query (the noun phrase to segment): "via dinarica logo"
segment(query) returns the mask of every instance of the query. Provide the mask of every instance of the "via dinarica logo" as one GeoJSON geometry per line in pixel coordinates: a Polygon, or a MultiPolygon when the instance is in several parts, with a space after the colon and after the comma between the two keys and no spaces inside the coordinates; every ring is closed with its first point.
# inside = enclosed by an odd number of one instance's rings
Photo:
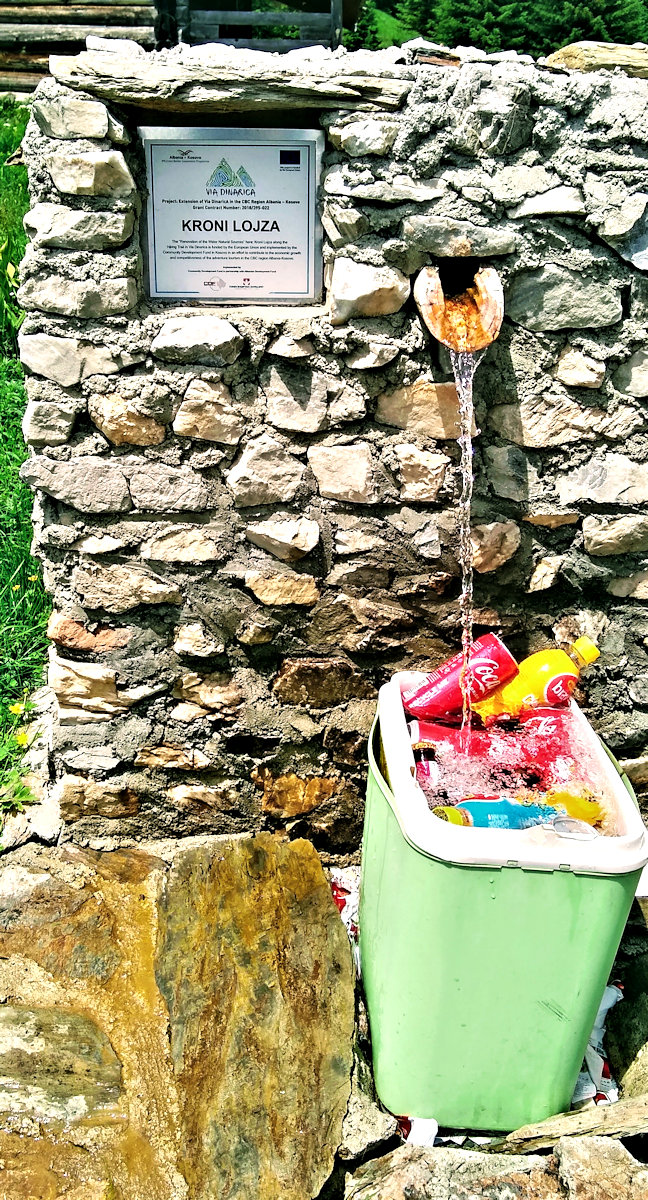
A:
{"type": "Polygon", "coordinates": [[[225,190],[231,192],[239,191],[248,194],[254,191],[255,183],[243,165],[235,172],[223,156],[207,182],[206,189],[208,194],[225,190]]]}

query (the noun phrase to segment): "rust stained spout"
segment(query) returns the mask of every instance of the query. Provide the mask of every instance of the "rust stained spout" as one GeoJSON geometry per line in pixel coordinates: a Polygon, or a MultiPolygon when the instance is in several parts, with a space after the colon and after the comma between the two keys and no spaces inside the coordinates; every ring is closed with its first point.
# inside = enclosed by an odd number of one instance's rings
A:
{"type": "Polygon", "coordinates": [[[494,268],[485,268],[477,272],[474,278],[474,284],[461,294],[445,299],[437,268],[426,267],[419,272],[414,288],[414,297],[423,320],[428,329],[442,344],[455,351],[473,353],[490,345],[498,337],[504,314],[504,302],[502,285],[498,274],[494,268]]]}

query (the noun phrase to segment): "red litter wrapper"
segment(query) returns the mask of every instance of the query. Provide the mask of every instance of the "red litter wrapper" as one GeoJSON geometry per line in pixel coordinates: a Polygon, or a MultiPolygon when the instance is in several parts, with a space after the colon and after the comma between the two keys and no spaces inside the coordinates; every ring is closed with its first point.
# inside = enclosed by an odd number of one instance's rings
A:
{"type": "MultiPolygon", "coordinates": [[[[442,716],[461,711],[463,704],[461,685],[461,674],[463,663],[463,653],[458,653],[425,677],[423,681],[412,682],[406,679],[401,682],[401,695],[405,710],[413,716],[421,718],[442,716]]],[[[518,665],[502,641],[495,634],[487,634],[472,642],[469,657],[470,679],[468,692],[471,703],[480,700],[518,674],[518,665]]]]}

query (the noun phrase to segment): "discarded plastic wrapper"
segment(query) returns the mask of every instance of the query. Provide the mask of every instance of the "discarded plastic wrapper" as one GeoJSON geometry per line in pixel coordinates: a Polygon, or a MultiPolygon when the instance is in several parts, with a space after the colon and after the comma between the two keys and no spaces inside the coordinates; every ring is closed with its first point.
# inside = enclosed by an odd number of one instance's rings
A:
{"type": "Polygon", "coordinates": [[[345,868],[332,868],[329,873],[332,896],[347,931],[353,954],[358,976],[360,975],[359,921],[360,868],[352,866],[345,868]]]}
{"type": "Polygon", "coordinates": [[[595,1023],[589,1038],[581,1071],[577,1080],[571,1103],[572,1110],[596,1105],[616,1102],[619,1098],[618,1087],[610,1072],[603,1045],[607,1015],[611,1008],[623,998],[623,991],[620,986],[614,984],[606,986],[598,1011],[595,1023]]]}
{"type": "Polygon", "coordinates": [[[421,1118],[412,1118],[410,1122],[410,1128],[409,1132],[405,1138],[406,1143],[412,1145],[427,1148],[432,1148],[438,1135],[439,1126],[437,1121],[433,1119],[421,1118]]]}

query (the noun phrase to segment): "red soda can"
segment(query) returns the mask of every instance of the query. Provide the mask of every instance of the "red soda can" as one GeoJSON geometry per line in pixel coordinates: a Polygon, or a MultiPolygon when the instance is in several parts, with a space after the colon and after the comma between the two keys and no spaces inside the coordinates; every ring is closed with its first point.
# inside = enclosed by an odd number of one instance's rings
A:
{"type": "MultiPolygon", "coordinates": [[[[401,685],[401,695],[405,711],[418,718],[437,717],[461,711],[463,704],[461,685],[461,675],[463,664],[463,654],[458,653],[425,677],[422,682],[413,683],[405,678],[401,685]]],[[[518,665],[502,641],[495,634],[487,634],[473,641],[469,655],[469,698],[471,703],[480,700],[511,679],[518,673],[518,665]]]]}

